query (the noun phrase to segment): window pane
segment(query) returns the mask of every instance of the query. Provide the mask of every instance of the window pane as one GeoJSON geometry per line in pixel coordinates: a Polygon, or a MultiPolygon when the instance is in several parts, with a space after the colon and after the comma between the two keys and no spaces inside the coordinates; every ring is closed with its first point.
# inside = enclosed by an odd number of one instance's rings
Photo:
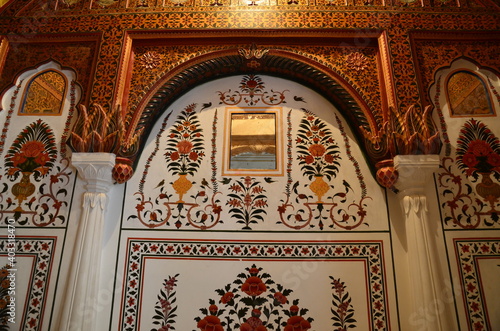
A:
{"type": "Polygon", "coordinates": [[[273,113],[231,113],[230,160],[230,169],[252,169],[273,170],[277,168],[276,155],[276,115],[273,113]]]}

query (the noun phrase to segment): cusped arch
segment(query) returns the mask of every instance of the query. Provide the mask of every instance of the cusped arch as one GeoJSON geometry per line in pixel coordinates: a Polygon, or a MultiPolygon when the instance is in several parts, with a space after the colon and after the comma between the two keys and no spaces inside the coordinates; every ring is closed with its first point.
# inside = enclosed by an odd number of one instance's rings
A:
{"type": "Polygon", "coordinates": [[[216,79],[237,75],[254,74],[265,74],[290,80],[306,86],[314,90],[323,96],[337,108],[349,124],[367,158],[373,170],[376,162],[380,160],[380,155],[374,156],[367,152],[363,134],[363,130],[376,134],[381,126],[381,120],[370,109],[359,93],[339,75],[329,68],[309,58],[283,50],[249,50],[244,50],[234,49],[214,52],[197,57],[184,63],[167,74],[154,85],[138,106],[130,122],[129,130],[127,134],[129,140],[135,133],[141,132],[141,145],[145,143],[152,127],[164,111],[177,99],[197,86],[216,79]]]}

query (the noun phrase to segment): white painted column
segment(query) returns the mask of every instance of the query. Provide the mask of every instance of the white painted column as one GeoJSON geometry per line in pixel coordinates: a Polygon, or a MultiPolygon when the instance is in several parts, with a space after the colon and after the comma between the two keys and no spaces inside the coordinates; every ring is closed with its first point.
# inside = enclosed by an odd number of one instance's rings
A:
{"type": "Polygon", "coordinates": [[[439,155],[399,155],[394,158],[395,167],[398,171],[399,178],[395,186],[400,191],[398,195],[403,209],[406,223],[407,254],[409,267],[410,285],[410,291],[413,301],[413,316],[409,316],[413,323],[410,323],[415,331],[448,331],[446,327],[446,318],[442,310],[439,285],[442,282],[437,253],[432,248],[437,246],[433,242],[434,238],[429,231],[430,226],[428,213],[427,198],[425,191],[427,184],[431,185],[433,172],[438,170],[439,164],[439,155]]]}
{"type": "Polygon", "coordinates": [[[72,165],[76,167],[80,176],[86,183],[86,190],[83,195],[83,201],[81,218],[79,223],[72,257],[70,265],[69,278],[67,283],[64,303],[58,330],[71,331],[96,330],[96,311],[99,282],[103,226],[107,200],[107,193],[113,184],[112,175],[112,170],[115,163],[115,155],[110,153],[73,153],[71,160],[72,165]]]}

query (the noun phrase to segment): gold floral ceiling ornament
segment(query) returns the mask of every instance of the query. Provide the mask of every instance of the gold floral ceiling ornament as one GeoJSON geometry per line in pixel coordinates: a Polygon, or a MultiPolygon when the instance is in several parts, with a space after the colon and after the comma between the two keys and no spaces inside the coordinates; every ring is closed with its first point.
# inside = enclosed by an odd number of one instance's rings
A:
{"type": "Polygon", "coordinates": [[[247,61],[247,66],[254,69],[260,67],[261,64],[260,61],[269,51],[269,49],[265,48],[259,48],[254,44],[252,44],[249,49],[240,48],[238,51],[240,55],[244,57],[247,61]]]}
{"type": "Polygon", "coordinates": [[[248,60],[253,59],[251,58],[260,59],[269,52],[269,49],[265,48],[259,48],[255,45],[257,44],[252,44],[249,49],[245,49],[241,48],[239,50],[239,54],[246,58],[248,60]]]}
{"type": "Polygon", "coordinates": [[[141,56],[139,60],[142,67],[146,69],[153,69],[157,67],[160,63],[160,55],[156,52],[152,51],[148,51],[141,56]]]}
{"type": "Polygon", "coordinates": [[[359,52],[353,52],[348,55],[346,59],[347,67],[356,71],[361,71],[365,70],[368,66],[368,61],[367,57],[363,54],[359,52]]]}

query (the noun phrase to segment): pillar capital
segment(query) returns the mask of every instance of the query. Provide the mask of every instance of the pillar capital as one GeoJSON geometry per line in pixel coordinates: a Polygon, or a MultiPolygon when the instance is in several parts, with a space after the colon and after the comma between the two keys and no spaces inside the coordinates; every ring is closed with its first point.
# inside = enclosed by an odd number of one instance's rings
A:
{"type": "Polygon", "coordinates": [[[87,192],[98,193],[104,193],[108,192],[113,183],[112,176],[112,170],[115,164],[115,154],[111,153],[73,153],[71,159],[71,164],[76,167],[80,176],[86,183],[86,188],[87,192]]]}
{"type": "Polygon", "coordinates": [[[400,191],[403,196],[418,195],[424,194],[425,186],[432,177],[433,172],[439,168],[439,155],[431,155],[397,155],[394,159],[394,165],[399,175],[399,177],[395,187],[400,191]]]}

